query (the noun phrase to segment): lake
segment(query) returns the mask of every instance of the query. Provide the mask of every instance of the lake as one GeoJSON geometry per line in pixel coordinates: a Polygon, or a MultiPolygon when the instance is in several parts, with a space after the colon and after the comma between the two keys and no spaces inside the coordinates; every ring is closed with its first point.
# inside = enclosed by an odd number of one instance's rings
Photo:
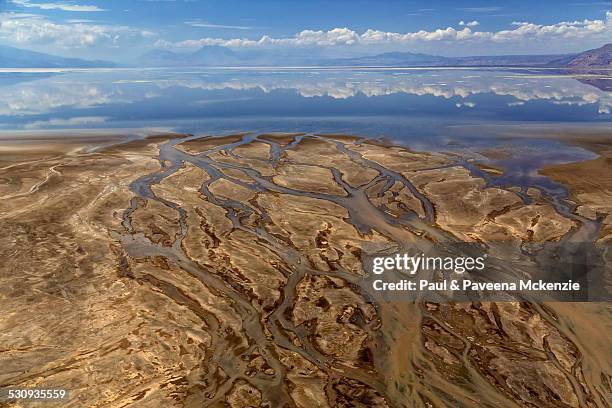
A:
{"type": "Polygon", "coordinates": [[[449,136],[440,130],[450,125],[537,122],[611,123],[612,94],[606,91],[612,84],[609,71],[568,75],[552,70],[515,69],[260,69],[182,69],[33,70],[0,70],[0,125],[2,130],[28,130],[77,128],[165,128],[188,132],[221,132],[237,130],[297,130],[315,132],[345,132],[397,138],[432,136],[449,136]]]}

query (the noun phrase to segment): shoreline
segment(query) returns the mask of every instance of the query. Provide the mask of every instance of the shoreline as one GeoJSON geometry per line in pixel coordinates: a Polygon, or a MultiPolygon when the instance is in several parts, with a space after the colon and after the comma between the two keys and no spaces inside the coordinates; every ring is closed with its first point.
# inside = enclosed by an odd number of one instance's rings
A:
{"type": "MultiPolygon", "coordinates": [[[[581,127],[565,127],[565,132],[560,134],[542,124],[535,124],[530,126],[499,124],[474,126],[466,125],[456,126],[468,129],[494,129],[499,135],[513,139],[529,138],[554,140],[569,146],[576,146],[597,154],[598,158],[572,161],[568,163],[544,165],[538,169],[538,173],[566,187],[570,193],[570,198],[577,204],[576,215],[596,219],[601,211],[612,212],[612,206],[605,205],[607,195],[612,189],[612,181],[608,174],[612,174],[612,139],[607,139],[611,132],[604,126],[592,126],[585,129],[581,127]],[[597,175],[598,184],[589,181],[593,174],[597,175]]],[[[141,129],[110,129],[84,130],[71,130],[0,132],[0,165],[10,165],[14,163],[12,157],[16,152],[21,156],[26,153],[39,160],[47,159],[57,154],[98,152],[121,145],[127,148],[131,145],[148,144],[152,141],[190,136],[196,144],[208,144],[254,133],[248,131],[240,133],[232,132],[228,134],[199,136],[187,135],[178,132],[141,129]]],[[[489,177],[505,176],[505,169],[495,164],[495,160],[507,160],[510,156],[504,148],[490,147],[485,150],[473,152],[484,155],[489,162],[476,160],[473,165],[489,177]]],[[[334,138],[351,143],[359,142],[383,148],[392,148],[399,147],[413,153],[420,154],[405,144],[398,145],[387,138],[372,138],[350,134],[321,133],[316,135],[326,138],[334,138]]],[[[306,133],[279,131],[259,134],[263,138],[291,140],[306,133]]],[[[605,239],[612,239],[612,217],[608,216],[604,221],[605,239]]]]}

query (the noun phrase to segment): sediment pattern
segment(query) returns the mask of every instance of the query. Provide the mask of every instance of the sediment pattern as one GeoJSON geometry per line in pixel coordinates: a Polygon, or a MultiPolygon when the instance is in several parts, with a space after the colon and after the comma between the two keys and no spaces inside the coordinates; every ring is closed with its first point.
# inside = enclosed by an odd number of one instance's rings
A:
{"type": "Polygon", "coordinates": [[[575,214],[570,206],[537,191],[495,187],[486,173],[454,156],[421,153],[346,136],[291,134],[239,134],[222,137],[179,137],[136,141],[87,153],[54,154],[3,164],[1,175],[0,302],[3,312],[0,334],[0,386],[65,387],[72,391],[67,407],[176,406],[293,407],[607,407],[611,402],[610,311],[606,304],[452,303],[373,303],[357,284],[363,275],[362,258],[367,255],[431,246],[435,242],[506,242],[519,253],[526,243],[598,238],[597,221],[575,214]]]}

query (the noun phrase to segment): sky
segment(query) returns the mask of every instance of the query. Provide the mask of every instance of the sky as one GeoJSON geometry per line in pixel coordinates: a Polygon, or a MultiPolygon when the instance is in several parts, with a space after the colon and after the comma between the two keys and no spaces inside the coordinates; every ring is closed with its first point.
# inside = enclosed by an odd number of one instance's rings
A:
{"type": "Polygon", "coordinates": [[[65,56],[116,61],[129,61],[153,49],[192,53],[203,46],[214,45],[249,51],[269,50],[327,56],[371,55],[391,51],[407,51],[449,56],[481,55],[570,53],[598,47],[612,41],[612,1],[560,0],[499,1],[495,0],[452,1],[346,0],[221,0],[0,0],[0,44],[65,56]]]}

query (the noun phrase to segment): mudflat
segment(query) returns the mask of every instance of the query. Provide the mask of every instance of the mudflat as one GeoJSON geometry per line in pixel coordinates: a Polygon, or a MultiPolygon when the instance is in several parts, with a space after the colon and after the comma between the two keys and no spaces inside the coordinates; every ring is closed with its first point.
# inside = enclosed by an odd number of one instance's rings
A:
{"type": "Polygon", "coordinates": [[[602,223],[600,240],[609,242],[612,238],[612,183],[612,141],[609,136],[601,137],[590,135],[568,134],[564,139],[570,143],[577,145],[594,152],[599,156],[593,160],[545,167],[540,173],[567,186],[571,193],[572,198],[577,204],[577,213],[593,218],[600,217],[602,223]]]}
{"type": "Polygon", "coordinates": [[[609,149],[596,161],[548,168],[544,173],[567,185],[580,205],[575,213],[559,211],[558,203],[534,190],[521,196],[513,186],[493,187],[454,157],[338,135],[278,134],[238,134],[221,137],[166,135],[84,150],[69,143],[39,149],[32,156],[8,147],[0,151],[0,259],[0,307],[3,313],[0,329],[0,387],[62,387],[70,389],[71,397],[63,406],[221,406],[242,407],[411,406],[606,407],[609,403],[611,370],[609,348],[612,318],[608,304],[452,303],[370,302],[360,289],[364,256],[445,241],[490,243],[503,242],[518,254],[525,243],[580,239],[606,240],[609,230],[594,228],[598,217],[610,217],[608,184],[589,183],[595,171],[609,182],[609,149]]]}

